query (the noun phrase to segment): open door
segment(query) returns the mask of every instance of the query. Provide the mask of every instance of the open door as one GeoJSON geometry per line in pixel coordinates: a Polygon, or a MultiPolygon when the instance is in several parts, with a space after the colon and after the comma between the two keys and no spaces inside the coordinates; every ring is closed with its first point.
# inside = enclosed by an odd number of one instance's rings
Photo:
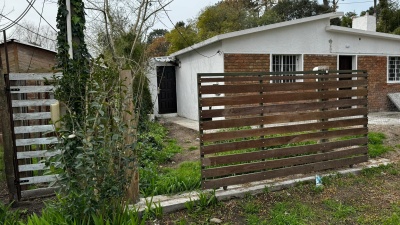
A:
{"type": "Polygon", "coordinates": [[[173,66],[159,66],[161,67],[157,67],[157,85],[159,88],[158,94],[158,98],[159,114],[177,113],[177,105],[176,86],[175,67],[173,66]]]}

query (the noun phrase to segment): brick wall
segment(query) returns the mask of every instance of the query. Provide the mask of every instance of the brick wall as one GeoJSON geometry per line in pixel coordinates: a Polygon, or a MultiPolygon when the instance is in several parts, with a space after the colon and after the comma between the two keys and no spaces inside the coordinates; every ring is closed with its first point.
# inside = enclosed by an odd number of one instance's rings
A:
{"type": "Polygon", "coordinates": [[[329,69],[332,70],[336,70],[337,68],[337,55],[304,55],[304,60],[303,58],[304,66],[304,71],[312,71],[313,69],[314,68],[318,66],[329,66],[329,69]]]}
{"type": "Polygon", "coordinates": [[[400,84],[387,84],[387,56],[358,56],[358,69],[368,71],[368,86],[369,90],[368,97],[369,111],[373,112],[376,111],[386,111],[393,110],[393,105],[387,97],[387,93],[400,92],[400,84]]]}
{"type": "Polygon", "coordinates": [[[268,54],[225,54],[224,57],[224,71],[227,72],[262,72],[266,71],[269,72],[270,70],[270,55],[268,54]]]}

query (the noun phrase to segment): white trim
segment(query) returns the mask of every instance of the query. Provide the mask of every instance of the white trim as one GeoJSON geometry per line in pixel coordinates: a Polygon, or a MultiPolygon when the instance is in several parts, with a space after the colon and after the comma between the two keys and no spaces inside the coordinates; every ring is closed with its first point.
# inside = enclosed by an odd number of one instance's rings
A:
{"type": "Polygon", "coordinates": [[[344,27],[329,25],[331,26],[327,26],[325,30],[329,32],[341,33],[350,34],[368,37],[378,38],[391,40],[400,41],[400,35],[389,34],[378,32],[371,31],[367,31],[356,29],[344,27]]]}
{"type": "MultiPolygon", "coordinates": [[[[392,57],[400,57],[400,55],[387,55],[387,64],[386,66],[387,72],[386,76],[388,85],[389,84],[400,84],[400,81],[389,81],[389,58],[392,57]]],[[[400,78],[400,73],[398,75],[400,78]]]]}

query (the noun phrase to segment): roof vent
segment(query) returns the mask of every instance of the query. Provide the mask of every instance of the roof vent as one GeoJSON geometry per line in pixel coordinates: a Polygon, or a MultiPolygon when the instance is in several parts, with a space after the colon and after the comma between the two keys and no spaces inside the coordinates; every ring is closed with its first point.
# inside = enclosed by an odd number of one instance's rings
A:
{"type": "Polygon", "coordinates": [[[368,11],[365,16],[360,17],[356,17],[352,19],[352,28],[355,29],[363,30],[368,31],[376,32],[376,18],[374,15],[372,16],[368,14],[368,11]]]}

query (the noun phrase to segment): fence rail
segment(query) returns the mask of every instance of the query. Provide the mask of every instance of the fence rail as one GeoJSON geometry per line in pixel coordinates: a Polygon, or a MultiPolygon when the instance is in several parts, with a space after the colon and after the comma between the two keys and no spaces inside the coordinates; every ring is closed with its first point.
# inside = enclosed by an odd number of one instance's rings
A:
{"type": "Polygon", "coordinates": [[[284,73],[238,73],[198,74],[198,83],[201,157],[202,169],[202,188],[215,188],[290,175],[343,167],[367,161],[367,126],[368,122],[367,115],[367,71],[350,71],[304,71],[284,73]],[[287,80],[291,82],[281,82],[287,80]]]}

